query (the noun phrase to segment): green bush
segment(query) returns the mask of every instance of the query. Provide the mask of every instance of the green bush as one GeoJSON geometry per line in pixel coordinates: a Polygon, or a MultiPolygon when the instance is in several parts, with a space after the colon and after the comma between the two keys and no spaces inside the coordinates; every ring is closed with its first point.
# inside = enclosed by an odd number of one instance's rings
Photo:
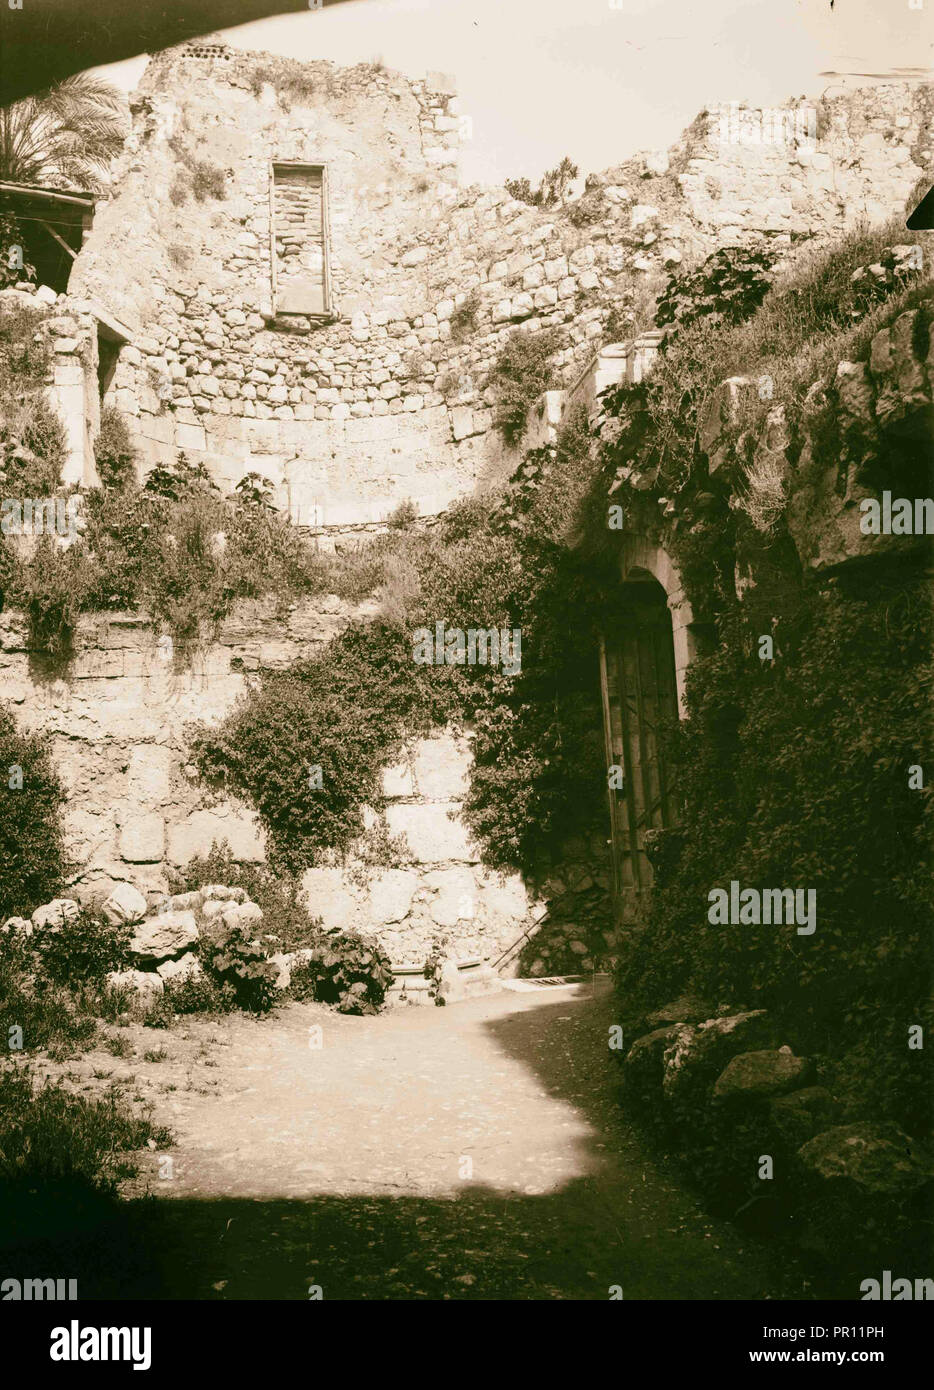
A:
{"type": "Polygon", "coordinates": [[[268,1012],[275,1000],[277,971],[269,962],[268,955],[259,942],[249,936],[246,930],[239,926],[231,927],[221,924],[208,935],[202,935],[199,945],[199,957],[208,974],[219,986],[232,986],[238,1007],[257,1013],[268,1012]]]}
{"type": "Polygon", "coordinates": [[[193,857],[182,869],[170,871],[170,885],[172,893],[185,893],[213,884],[242,888],[250,901],[255,902],[263,911],[262,940],[274,943],[277,952],[288,952],[306,945],[320,935],[320,920],[311,914],[303,901],[300,876],[286,872],[275,872],[265,864],[236,861],[228,843],[215,841],[207,855],[193,857]]]}
{"type": "Polygon", "coordinates": [[[393,978],[388,957],[373,938],[349,932],[341,932],[328,935],[312,948],[310,956],[292,969],[290,989],[294,997],[335,1005],[341,1013],[374,1015],[382,1005],[393,978]]]}
{"type": "Polygon", "coordinates": [[[505,187],[514,199],[525,202],[532,206],[548,209],[561,205],[565,201],[571,184],[579,174],[579,168],[565,155],[558,165],[544,174],[537,188],[533,189],[527,177],[505,181],[505,187]]]}
{"type": "Polygon", "coordinates": [[[136,455],[126,423],[122,415],[115,407],[108,405],[102,408],[100,427],[94,447],[96,465],[102,484],[122,493],[136,476],[136,455]]]}
{"type": "Polygon", "coordinates": [[[9,1038],[9,1028],[18,1027],[23,1030],[23,1048],[26,1053],[45,1048],[52,1057],[59,1060],[73,1055],[90,1044],[97,1035],[98,1024],[89,1000],[82,991],[73,991],[64,986],[56,985],[36,972],[31,952],[25,954],[7,937],[0,937],[0,1022],[4,1037],[9,1038]]]}
{"type": "Polygon", "coordinates": [[[240,1006],[237,987],[228,980],[219,980],[206,974],[184,976],[181,980],[166,980],[163,992],[151,1002],[146,1014],[146,1025],[154,1027],[171,1027],[175,1017],[192,1014],[222,1015],[233,1012],[240,1006]]]}
{"type": "Polygon", "coordinates": [[[131,1155],[149,1145],[167,1147],[173,1141],[169,1131],[154,1126],[148,1116],[132,1114],[116,1087],[101,1099],[84,1098],[48,1081],[38,1087],[25,1066],[7,1063],[0,1066],[0,1236],[4,1246],[28,1246],[39,1238],[57,1243],[82,1225],[99,1235],[112,1210],[104,1199],[115,1195],[120,1183],[137,1174],[138,1166],[131,1155]]]}
{"type": "Polygon", "coordinates": [[[128,964],[131,929],[125,925],[113,925],[96,913],[84,909],[56,930],[45,929],[38,937],[38,953],[41,971],[55,984],[72,984],[90,982],[101,984],[108,973],[124,968],[128,964]]]}
{"type": "Polygon", "coordinates": [[[81,612],[99,583],[99,571],[94,558],[80,542],[63,549],[50,535],[43,534],[38,540],[30,559],[15,569],[10,597],[13,603],[25,610],[28,621],[31,647],[57,663],[65,662],[73,655],[75,635],[81,612]]]}
{"type": "Polygon", "coordinates": [[[26,245],[19,222],[11,212],[1,212],[0,217],[0,291],[25,281],[35,281],[36,275],[35,267],[26,260],[26,245]]]}
{"type": "Polygon", "coordinates": [[[518,447],[525,433],[529,409],[538,397],[554,384],[554,372],[550,360],[558,350],[559,340],[556,329],[532,334],[517,329],[510,335],[493,368],[491,379],[498,394],[494,412],[494,424],[506,444],[513,448],[518,447]]]}
{"type": "Polygon", "coordinates": [[[768,273],[776,259],[773,252],[731,247],[721,249],[707,258],[698,271],[674,274],[657,302],[656,323],[660,327],[670,324],[685,326],[700,320],[708,331],[724,324],[735,324],[749,318],[762,302],[769,287],[768,273]]]}
{"type": "Polygon", "coordinates": [[[61,813],[64,800],[64,792],[53,766],[48,742],[40,735],[20,732],[10,709],[0,703],[0,862],[4,866],[0,878],[0,922],[12,915],[28,914],[38,905],[55,897],[64,880],[66,869],[61,813]],[[22,785],[18,785],[19,773],[21,769],[22,785]]]}
{"type": "Polygon", "coordinates": [[[404,632],[376,624],[353,624],[316,659],[296,665],[285,673],[265,673],[258,689],[242,702],[220,727],[201,731],[192,748],[203,773],[246,796],[260,813],[271,838],[271,861],[278,872],[297,873],[313,862],[321,848],[346,849],[363,828],[361,804],[380,804],[379,770],[398,752],[406,727],[430,727],[432,721],[426,713],[437,700],[426,667],[413,664],[411,640],[404,632]],[[316,765],[322,768],[322,787],[316,787],[310,770],[316,765]]]}
{"type": "Polygon", "coordinates": [[[865,1066],[857,1069],[863,1101],[915,1131],[930,1124],[933,1087],[925,1052],[907,1050],[909,1024],[930,1022],[930,944],[934,923],[931,859],[932,802],[929,790],[909,790],[907,769],[918,761],[919,734],[928,725],[934,686],[930,660],[932,629],[929,597],[923,576],[875,574],[871,580],[803,590],[781,619],[781,654],[771,663],[758,659],[756,627],[741,612],[722,617],[717,652],[694,663],[688,675],[688,718],[677,729],[669,755],[683,801],[682,852],[675,866],[656,880],[647,927],[622,956],[618,981],[622,997],[659,1003],[685,991],[771,1010],[796,1052],[840,1058],[858,1048],[865,1066]],[[817,890],[818,923],[813,937],[798,937],[793,928],[716,926],[708,922],[708,890],[735,880],[752,887],[809,887],[817,890]]]}

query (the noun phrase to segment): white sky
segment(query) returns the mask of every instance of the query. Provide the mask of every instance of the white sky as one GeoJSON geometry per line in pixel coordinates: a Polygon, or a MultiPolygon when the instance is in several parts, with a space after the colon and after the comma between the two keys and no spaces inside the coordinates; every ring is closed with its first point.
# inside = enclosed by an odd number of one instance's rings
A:
{"type": "MultiPolygon", "coordinates": [[[[870,0],[813,0],[357,0],[330,8],[260,21],[223,32],[230,45],[304,59],[325,58],[345,65],[380,57],[387,66],[417,77],[435,69],[456,77],[462,113],[472,118],[472,136],[460,159],[464,182],[493,183],[521,174],[536,178],[567,153],[585,172],[606,168],[639,150],[668,147],[706,102],[740,100],[774,107],[790,97],[814,96],[877,79],[923,72],[929,81],[934,57],[934,0],[870,0]]],[[[119,85],[132,90],[146,64],[143,57],[101,69],[119,85]]]]}

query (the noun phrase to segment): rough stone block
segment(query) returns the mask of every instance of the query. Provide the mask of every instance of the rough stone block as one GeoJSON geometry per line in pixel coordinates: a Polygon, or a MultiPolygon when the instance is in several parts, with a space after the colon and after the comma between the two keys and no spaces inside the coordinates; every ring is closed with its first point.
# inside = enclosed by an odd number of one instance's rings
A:
{"type": "Polygon", "coordinates": [[[130,953],[140,958],[158,960],[176,956],[195,944],[198,938],[198,929],[194,914],[190,911],[170,911],[148,919],[137,926],[130,943],[130,953]]]}
{"type": "Polygon", "coordinates": [[[420,882],[415,872],[399,869],[390,869],[378,875],[371,883],[369,890],[369,920],[374,926],[402,921],[410,910],[412,898],[420,882]]]}
{"type": "Polygon", "coordinates": [[[340,868],[314,868],[306,871],[302,877],[302,891],[309,913],[320,918],[325,929],[345,929],[360,926],[364,919],[364,908],[361,898],[350,886],[340,868]]]}
{"type": "Polygon", "coordinates": [[[101,910],[102,914],[111,925],[133,924],[143,919],[147,910],[147,902],[143,894],[130,883],[124,882],[117,884],[109,896],[102,905],[101,910]]]}
{"type": "Polygon", "coordinates": [[[165,823],[162,816],[156,812],[128,816],[120,830],[119,851],[121,858],[130,863],[154,863],[163,860],[165,849],[165,823]]]}
{"type": "Polygon", "coordinates": [[[451,862],[479,862],[479,853],[470,842],[465,827],[458,817],[458,803],[437,802],[426,805],[399,803],[388,806],[386,814],[390,835],[406,835],[408,844],[417,862],[431,864],[451,862]]]}

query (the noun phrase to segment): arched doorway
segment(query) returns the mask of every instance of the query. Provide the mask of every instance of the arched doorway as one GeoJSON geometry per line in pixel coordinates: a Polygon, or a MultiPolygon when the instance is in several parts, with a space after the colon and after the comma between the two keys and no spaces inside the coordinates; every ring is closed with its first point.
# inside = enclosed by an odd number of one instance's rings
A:
{"type": "Polygon", "coordinates": [[[662,747],[663,730],[679,718],[679,699],[672,617],[665,588],[646,570],[630,569],[620,592],[621,601],[614,622],[605,630],[601,646],[601,680],[608,769],[621,769],[614,777],[607,777],[618,925],[631,925],[636,919],[640,897],[651,884],[652,874],[645,847],[645,832],[675,825],[679,813],[662,747]]]}

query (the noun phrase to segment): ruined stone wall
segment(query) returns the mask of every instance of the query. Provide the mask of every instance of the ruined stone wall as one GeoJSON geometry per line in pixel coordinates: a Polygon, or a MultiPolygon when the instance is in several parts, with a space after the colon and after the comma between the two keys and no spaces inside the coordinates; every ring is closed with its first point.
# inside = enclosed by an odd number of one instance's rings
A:
{"type": "Polygon", "coordinates": [[[165,889],[165,870],[209,849],[213,839],[227,838],[237,858],[254,861],[263,858],[263,839],[255,814],[230,800],[214,804],[188,763],[186,725],[221,719],[245,690],[251,672],[285,666],[310,656],[345,626],[351,615],[365,613],[332,596],[294,605],[285,617],[277,616],[274,602],[243,601],[224,622],[215,641],[184,652],[173,649],[144,616],[134,613],[84,614],[76,638],[76,653],[63,671],[51,672],[31,650],[23,615],[9,610],[0,614],[0,699],[10,702],[22,727],[50,735],[54,761],[66,791],[65,824],[68,853],[77,864],[77,887],[88,895],[128,877],[143,889],[165,889]]]}
{"type": "MultiPolygon", "coordinates": [[[[283,669],[314,654],[352,619],[372,615],[373,603],[352,606],[330,595],[294,604],[283,616],[272,601],[241,601],[213,640],[185,650],[172,649],[145,617],[134,613],[87,614],[81,619],[74,658],[53,674],[31,650],[23,615],[9,611],[0,614],[0,701],[10,703],[22,728],[47,733],[66,794],[64,821],[67,851],[75,866],[71,889],[80,899],[101,900],[117,882],[130,882],[142,892],[166,892],[169,872],[224,840],[239,861],[260,862],[265,858],[265,836],[257,815],[236,797],[211,794],[187,758],[191,726],[224,718],[259,670],[283,669]]],[[[570,844],[565,866],[537,892],[516,875],[505,877],[483,868],[460,813],[471,762],[470,736],[445,732],[412,744],[401,764],[383,770],[384,828],[393,839],[393,853],[385,864],[373,862],[361,847],[340,863],[307,871],[302,882],[309,907],[328,928],[351,928],[375,933],[395,964],[421,964],[440,932],[455,958],[497,958],[517,941],[508,969],[535,966],[534,973],[592,965],[613,947],[593,906],[607,894],[600,845],[570,844]],[[522,933],[538,934],[526,947],[522,933]]],[[[381,823],[375,811],[364,808],[369,831],[381,823]]]]}
{"type": "Polygon", "coordinates": [[[900,207],[933,156],[930,89],[895,83],[821,103],[814,145],[725,143],[718,112],[704,112],[668,154],[636,158],[590,178],[582,198],[550,212],[515,201],[505,190],[456,187],[457,99],[372,65],[343,70],[326,63],[305,64],[306,91],[291,90],[269,55],[186,56],[183,49],[154,59],[133,102],[134,127],[111,204],[100,208],[93,232],[76,263],[70,289],[99,299],[138,334],[122,355],[109,396],[130,419],[148,468],[183,449],[229,487],[250,470],[272,478],[279,503],[303,524],[336,528],[374,525],[408,497],[426,514],[510,472],[515,462],[491,427],[497,391],[492,367],[512,329],[558,328],[565,342],[556,360],[566,385],[576,378],[598,341],[621,336],[618,312],[684,261],[693,262],[725,242],[768,239],[780,248],[808,236],[833,237],[862,218],[879,219],[900,207]],[[271,317],[269,161],[327,163],[335,322],[271,317]],[[224,171],[226,197],[183,196],[186,151],[224,171]]]}

